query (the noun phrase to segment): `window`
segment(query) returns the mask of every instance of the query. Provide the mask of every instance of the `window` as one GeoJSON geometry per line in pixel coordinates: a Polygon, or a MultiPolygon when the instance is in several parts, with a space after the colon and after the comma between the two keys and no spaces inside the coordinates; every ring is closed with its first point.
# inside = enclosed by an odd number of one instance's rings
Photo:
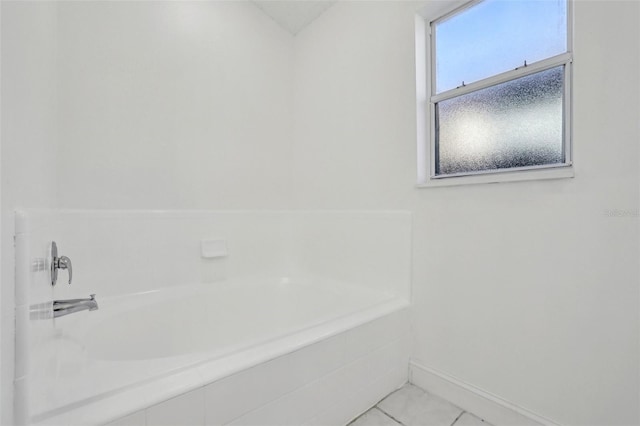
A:
{"type": "Polygon", "coordinates": [[[426,160],[419,163],[421,183],[429,185],[488,182],[572,176],[571,161],[570,118],[571,52],[570,3],[566,0],[485,0],[472,2],[430,23],[426,31],[430,63],[425,63],[429,68],[424,113],[429,115],[431,135],[422,137],[429,140],[429,149],[422,149],[426,160]]]}

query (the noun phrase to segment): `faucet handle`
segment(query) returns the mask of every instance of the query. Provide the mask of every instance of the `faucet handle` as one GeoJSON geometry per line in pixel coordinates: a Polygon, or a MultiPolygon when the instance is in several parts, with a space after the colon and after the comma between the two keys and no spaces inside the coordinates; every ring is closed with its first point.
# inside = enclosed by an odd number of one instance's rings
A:
{"type": "Polygon", "coordinates": [[[66,269],[68,272],[68,284],[70,285],[72,281],[72,264],[70,259],[66,256],[62,256],[57,259],[57,268],[60,269],[66,269]]]}
{"type": "Polygon", "coordinates": [[[57,281],[58,273],[58,269],[67,269],[69,278],[68,281],[69,286],[72,281],[72,264],[70,259],[66,256],[62,256],[58,257],[57,243],[54,240],[51,244],[51,260],[50,265],[51,279],[51,283],[54,287],[57,281]]]}

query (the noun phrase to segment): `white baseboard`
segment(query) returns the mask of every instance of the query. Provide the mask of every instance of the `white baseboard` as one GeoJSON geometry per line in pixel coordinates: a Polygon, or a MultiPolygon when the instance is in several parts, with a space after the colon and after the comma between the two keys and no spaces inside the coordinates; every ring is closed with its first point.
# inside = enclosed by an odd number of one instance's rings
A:
{"type": "Polygon", "coordinates": [[[430,393],[437,395],[470,412],[488,422],[497,426],[560,426],[558,423],[530,411],[447,374],[418,364],[412,361],[410,365],[410,382],[430,393]]]}

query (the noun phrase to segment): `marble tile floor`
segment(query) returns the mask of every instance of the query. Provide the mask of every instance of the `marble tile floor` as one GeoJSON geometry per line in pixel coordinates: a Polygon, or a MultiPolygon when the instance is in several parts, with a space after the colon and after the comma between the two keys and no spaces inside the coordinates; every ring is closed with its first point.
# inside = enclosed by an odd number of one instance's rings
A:
{"type": "Polygon", "coordinates": [[[407,384],[386,397],[375,406],[350,423],[348,426],[480,426],[492,426],[479,418],[438,397],[429,394],[423,390],[411,384],[407,384]]]}

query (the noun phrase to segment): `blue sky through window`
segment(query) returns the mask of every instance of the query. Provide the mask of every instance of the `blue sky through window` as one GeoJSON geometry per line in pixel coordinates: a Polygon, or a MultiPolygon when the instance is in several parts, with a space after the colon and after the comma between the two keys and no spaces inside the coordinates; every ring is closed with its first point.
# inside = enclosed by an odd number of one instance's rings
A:
{"type": "Polygon", "coordinates": [[[480,3],[436,24],[436,94],[460,86],[463,81],[467,84],[522,66],[525,60],[530,64],[565,52],[567,48],[567,0],[485,0],[480,3]]]}

